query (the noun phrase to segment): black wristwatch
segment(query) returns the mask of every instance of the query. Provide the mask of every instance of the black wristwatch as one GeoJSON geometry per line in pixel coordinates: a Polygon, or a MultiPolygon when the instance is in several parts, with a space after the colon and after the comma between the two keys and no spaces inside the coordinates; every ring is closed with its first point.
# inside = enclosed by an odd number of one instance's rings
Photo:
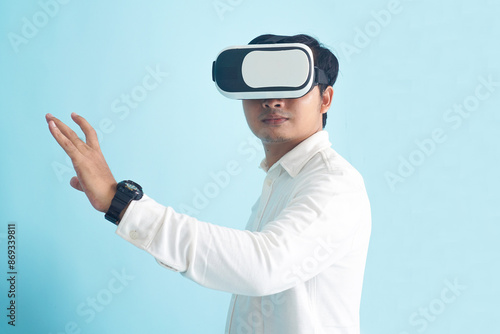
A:
{"type": "Polygon", "coordinates": [[[104,217],[116,225],[118,225],[119,221],[119,216],[123,209],[133,200],[138,200],[142,198],[143,194],[142,187],[136,183],[130,180],[126,180],[118,183],[115,195],[107,212],[104,217]]]}

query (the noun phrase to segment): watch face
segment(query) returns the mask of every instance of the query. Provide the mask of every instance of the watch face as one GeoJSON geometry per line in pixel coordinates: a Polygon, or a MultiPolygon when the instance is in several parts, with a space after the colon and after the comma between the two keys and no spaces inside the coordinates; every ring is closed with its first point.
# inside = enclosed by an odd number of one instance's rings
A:
{"type": "Polygon", "coordinates": [[[117,191],[119,191],[134,200],[138,200],[142,198],[143,194],[142,187],[138,184],[132,181],[128,180],[124,181],[121,181],[118,185],[117,187],[117,191]]]}
{"type": "Polygon", "coordinates": [[[130,190],[136,192],[140,191],[139,190],[137,187],[130,183],[125,183],[125,187],[126,187],[130,190]]]}

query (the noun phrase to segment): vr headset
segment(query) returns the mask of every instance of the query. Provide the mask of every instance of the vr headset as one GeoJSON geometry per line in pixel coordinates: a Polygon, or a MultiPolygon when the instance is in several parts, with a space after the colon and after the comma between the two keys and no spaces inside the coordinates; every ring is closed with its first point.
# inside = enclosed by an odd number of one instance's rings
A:
{"type": "Polygon", "coordinates": [[[279,98],[298,98],[303,96],[318,84],[328,84],[328,79],[324,71],[314,66],[313,53],[307,45],[298,43],[260,44],[230,47],[221,51],[213,63],[212,72],[212,78],[221,94],[232,99],[256,99],[279,98]]]}

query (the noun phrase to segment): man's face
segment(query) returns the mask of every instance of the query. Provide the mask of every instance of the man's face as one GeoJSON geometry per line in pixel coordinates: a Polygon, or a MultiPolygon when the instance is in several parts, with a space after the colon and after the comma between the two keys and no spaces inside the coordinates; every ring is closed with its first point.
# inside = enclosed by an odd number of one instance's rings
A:
{"type": "Polygon", "coordinates": [[[319,89],[316,85],[309,93],[299,98],[293,99],[262,99],[242,100],[243,107],[247,122],[252,131],[264,144],[268,144],[288,142],[297,142],[297,144],[322,129],[322,114],[326,112],[330,106],[333,89],[329,86],[321,97],[319,89]]]}

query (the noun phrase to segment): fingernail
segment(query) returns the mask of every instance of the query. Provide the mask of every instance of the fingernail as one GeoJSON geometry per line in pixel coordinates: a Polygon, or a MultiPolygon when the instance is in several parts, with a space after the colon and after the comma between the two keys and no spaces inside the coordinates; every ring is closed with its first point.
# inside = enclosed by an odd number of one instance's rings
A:
{"type": "Polygon", "coordinates": [[[53,118],[53,115],[50,113],[47,114],[49,118],[53,118]]]}
{"type": "Polygon", "coordinates": [[[71,116],[72,115],[74,117],[79,116],[75,113],[77,112],[72,112],[71,116]]]}
{"type": "Polygon", "coordinates": [[[49,123],[49,126],[53,128],[56,128],[56,126],[55,122],[51,120],[49,123]]]}

